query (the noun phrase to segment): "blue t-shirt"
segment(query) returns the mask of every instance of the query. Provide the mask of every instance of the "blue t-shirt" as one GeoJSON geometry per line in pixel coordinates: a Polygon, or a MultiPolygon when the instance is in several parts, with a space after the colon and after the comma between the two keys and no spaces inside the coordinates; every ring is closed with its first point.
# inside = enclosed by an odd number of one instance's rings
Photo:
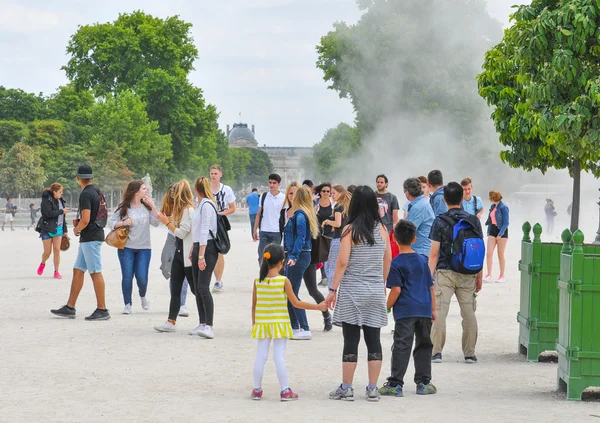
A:
{"type": "Polygon", "coordinates": [[[416,242],[412,245],[412,249],[417,253],[428,257],[431,249],[431,241],[429,237],[432,225],[435,219],[435,215],[429,202],[422,194],[409,203],[406,219],[414,224],[417,228],[416,237],[416,242]]]}
{"type": "Polygon", "coordinates": [[[433,193],[430,198],[430,203],[432,207],[434,213],[436,217],[448,211],[448,207],[444,201],[444,187],[442,186],[433,193]]]}
{"type": "Polygon", "coordinates": [[[400,319],[416,317],[432,318],[432,301],[430,288],[433,286],[433,279],[427,261],[422,255],[415,253],[409,253],[407,254],[400,254],[393,259],[387,281],[387,288],[400,287],[402,292],[393,307],[394,319],[400,319]]]}
{"type": "Polygon", "coordinates": [[[249,214],[252,215],[256,215],[258,212],[259,204],[260,200],[259,196],[257,192],[253,192],[247,196],[246,201],[247,204],[249,209],[249,214]]]}
{"type": "Polygon", "coordinates": [[[470,214],[475,215],[477,215],[478,212],[483,209],[483,203],[480,197],[473,195],[472,195],[470,201],[464,200],[463,198],[462,204],[462,208],[470,214]],[[477,204],[477,209],[475,209],[475,201],[477,204]]]}

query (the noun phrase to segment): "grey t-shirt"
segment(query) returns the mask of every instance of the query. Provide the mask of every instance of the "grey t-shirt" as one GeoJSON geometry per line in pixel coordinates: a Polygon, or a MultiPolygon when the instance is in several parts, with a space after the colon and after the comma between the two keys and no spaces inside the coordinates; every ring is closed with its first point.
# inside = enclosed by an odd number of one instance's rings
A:
{"type": "MultiPolygon", "coordinates": [[[[126,218],[128,217],[132,219],[132,225],[129,232],[129,237],[124,247],[132,249],[151,249],[150,225],[157,227],[159,225],[159,221],[153,217],[151,212],[143,206],[135,208],[129,208],[126,218]]],[[[120,221],[120,211],[118,211],[112,215],[109,222],[109,226],[111,230],[114,229],[115,224],[120,221]]]]}
{"type": "Polygon", "coordinates": [[[389,192],[385,194],[381,194],[376,191],[377,200],[379,207],[379,214],[383,224],[385,225],[388,232],[391,232],[393,229],[393,210],[399,210],[399,203],[397,197],[393,194],[389,192]]]}

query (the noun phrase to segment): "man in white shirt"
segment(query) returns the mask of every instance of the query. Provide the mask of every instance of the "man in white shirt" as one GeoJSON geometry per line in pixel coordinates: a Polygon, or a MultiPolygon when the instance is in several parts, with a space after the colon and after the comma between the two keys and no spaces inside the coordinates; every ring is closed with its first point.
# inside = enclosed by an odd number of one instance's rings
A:
{"type": "Polygon", "coordinates": [[[258,250],[258,260],[260,265],[264,248],[269,244],[281,244],[282,239],[280,223],[281,210],[285,199],[285,195],[279,191],[281,180],[280,175],[274,173],[269,176],[269,191],[261,195],[258,212],[256,218],[253,237],[255,241],[259,241],[258,250]]]}
{"type": "MultiPolygon", "coordinates": [[[[221,167],[218,165],[213,165],[210,167],[211,189],[217,205],[217,209],[220,215],[228,216],[234,213],[236,209],[236,197],[231,187],[221,183],[222,171],[221,167]]],[[[213,288],[213,292],[217,293],[222,292],[223,288],[222,276],[223,276],[225,264],[223,255],[219,254],[217,263],[214,270],[216,281],[213,288]]]]}
{"type": "Polygon", "coordinates": [[[480,218],[484,211],[483,202],[479,196],[472,195],[472,180],[468,177],[461,180],[461,185],[463,189],[463,195],[462,208],[470,214],[475,215],[480,218]]]}

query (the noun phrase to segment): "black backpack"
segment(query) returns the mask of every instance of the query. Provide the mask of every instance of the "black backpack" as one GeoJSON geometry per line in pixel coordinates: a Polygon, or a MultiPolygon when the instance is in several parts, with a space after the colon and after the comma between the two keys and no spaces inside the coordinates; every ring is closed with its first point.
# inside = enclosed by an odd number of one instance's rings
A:
{"type": "Polygon", "coordinates": [[[260,231],[264,214],[264,205],[266,198],[267,193],[266,192],[261,195],[260,200],[261,214],[259,219],[258,230],[260,231]]]}
{"type": "Polygon", "coordinates": [[[229,221],[227,217],[219,214],[215,206],[212,201],[208,201],[215,211],[217,215],[217,230],[216,234],[209,230],[210,235],[212,236],[217,250],[219,254],[226,255],[229,251],[231,246],[229,237],[228,232],[231,228],[229,221]]]}
{"type": "Polygon", "coordinates": [[[472,214],[466,217],[456,216],[451,216],[447,214],[443,214],[438,217],[452,227],[452,237],[451,258],[450,263],[452,270],[458,273],[471,275],[479,273],[483,267],[485,256],[485,244],[483,240],[483,234],[479,227],[478,221],[472,214]]]}
{"type": "Polygon", "coordinates": [[[104,194],[99,190],[97,189],[98,194],[99,198],[99,205],[97,215],[95,220],[95,224],[99,227],[102,228],[106,227],[108,219],[108,211],[106,206],[107,204],[104,194]]]}

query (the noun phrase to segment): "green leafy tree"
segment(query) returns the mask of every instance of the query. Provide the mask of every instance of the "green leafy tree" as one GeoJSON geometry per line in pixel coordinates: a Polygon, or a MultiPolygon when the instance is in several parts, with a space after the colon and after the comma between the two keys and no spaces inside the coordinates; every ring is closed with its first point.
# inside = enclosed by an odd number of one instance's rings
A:
{"type": "Polygon", "coordinates": [[[47,113],[50,118],[66,121],[71,121],[74,114],[81,110],[82,110],[92,107],[94,103],[94,96],[90,90],[78,90],[72,85],[60,86],[57,91],[47,99],[47,113]]]}
{"type": "Polygon", "coordinates": [[[46,115],[46,109],[45,100],[42,95],[36,95],[31,93],[27,93],[20,89],[10,89],[0,86],[0,120],[12,120],[27,123],[37,119],[43,119],[46,115]]]}
{"type": "MultiPolygon", "coordinates": [[[[502,35],[500,24],[489,16],[484,2],[468,0],[358,0],[358,6],[364,13],[356,24],[336,23],[333,30],[323,37],[317,48],[318,56],[317,67],[322,70],[329,89],[337,91],[340,97],[350,99],[356,113],[357,139],[359,146],[381,123],[397,121],[401,115],[412,121],[416,115],[423,120],[435,119],[449,136],[469,146],[476,146],[475,155],[489,147],[491,140],[485,124],[487,120],[473,79],[480,70],[480,58],[502,35]]],[[[343,154],[336,153],[328,158],[319,153],[318,170],[325,174],[345,160],[352,150],[345,149],[343,154]]],[[[441,150],[451,146],[441,146],[441,150]]]]}
{"type": "Polygon", "coordinates": [[[253,148],[242,148],[238,149],[235,149],[237,154],[247,153],[249,157],[244,173],[239,173],[244,176],[241,179],[243,184],[261,185],[267,183],[269,174],[274,172],[273,163],[266,152],[253,148]]]}
{"type": "Polygon", "coordinates": [[[573,177],[573,195],[571,229],[575,231],[579,227],[580,175],[582,170],[592,172],[596,177],[600,176],[600,84],[600,30],[600,10],[594,1],[583,0],[534,0],[530,5],[518,7],[512,16],[513,26],[506,30],[503,41],[485,55],[484,70],[478,77],[480,93],[495,109],[492,115],[501,143],[507,148],[500,157],[512,167],[519,167],[527,170],[538,169],[545,173],[548,168],[568,169],[573,177]]]}
{"type": "Polygon", "coordinates": [[[357,128],[351,126],[345,123],[341,123],[335,128],[329,129],[324,136],[321,142],[316,145],[313,150],[313,160],[321,178],[330,181],[339,170],[344,163],[339,161],[339,157],[346,157],[356,150],[360,144],[357,128]]]}
{"type": "Polygon", "coordinates": [[[67,47],[67,53],[72,57],[64,68],[68,77],[78,89],[93,89],[99,97],[123,90],[129,90],[145,77],[148,71],[154,69],[162,69],[172,74],[182,69],[186,74],[193,70],[193,62],[199,56],[190,33],[191,25],[181,20],[176,16],[164,19],[156,18],[141,11],[136,11],[130,14],[120,14],[116,22],[81,26],[71,38],[67,47]]]}
{"type": "Polygon", "coordinates": [[[22,141],[27,136],[28,132],[27,127],[24,123],[16,121],[8,120],[0,120],[0,150],[8,150],[15,144],[22,141]]]}
{"type": "Polygon", "coordinates": [[[22,143],[17,143],[10,148],[0,162],[0,188],[5,194],[14,196],[19,195],[36,195],[40,193],[43,188],[46,178],[40,156],[36,149],[22,143]]]}

